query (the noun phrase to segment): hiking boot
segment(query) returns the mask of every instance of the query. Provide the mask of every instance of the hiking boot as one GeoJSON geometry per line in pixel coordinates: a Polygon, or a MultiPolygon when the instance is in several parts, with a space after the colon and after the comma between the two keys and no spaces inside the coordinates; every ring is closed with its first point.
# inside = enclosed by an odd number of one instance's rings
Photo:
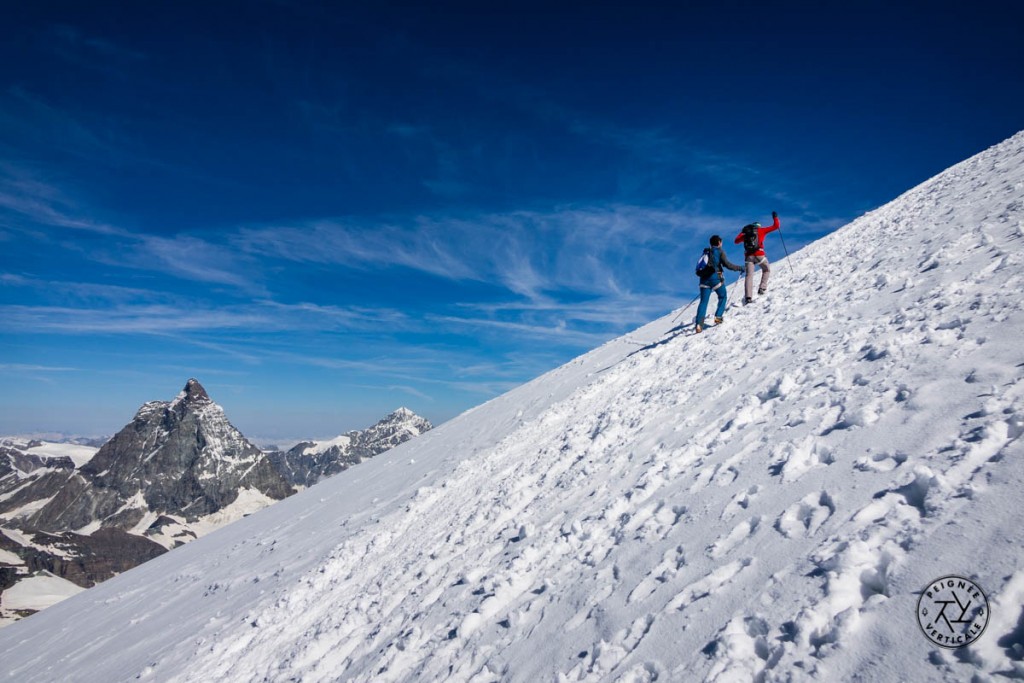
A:
{"type": "Polygon", "coordinates": [[[724,322],[722,317],[716,316],[714,320],[715,325],[719,325],[723,323],[724,322]]]}
{"type": "Polygon", "coordinates": [[[761,296],[765,295],[766,291],[765,289],[759,289],[757,293],[758,293],[759,296],[761,296]]]}
{"type": "Polygon", "coordinates": [[[703,331],[704,327],[703,325],[698,323],[699,324],[696,324],[694,329],[694,333],[700,333],[703,331]]]}
{"type": "Polygon", "coordinates": [[[753,302],[753,297],[744,297],[743,304],[745,305],[749,304],[753,302]]]}

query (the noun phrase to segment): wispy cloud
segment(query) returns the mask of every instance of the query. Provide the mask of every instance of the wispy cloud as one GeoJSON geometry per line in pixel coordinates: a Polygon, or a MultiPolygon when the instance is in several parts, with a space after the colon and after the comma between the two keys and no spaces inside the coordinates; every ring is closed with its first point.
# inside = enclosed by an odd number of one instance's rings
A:
{"type": "Polygon", "coordinates": [[[178,299],[177,295],[167,292],[156,290],[78,281],[59,280],[30,277],[12,273],[0,274],[0,286],[27,288],[46,294],[52,299],[60,299],[77,302],[93,302],[99,304],[119,304],[145,302],[172,302],[178,299]]]}
{"type": "Polygon", "coordinates": [[[397,123],[386,127],[384,132],[403,139],[410,148],[420,148],[424,150],[423,156],[427,161],[427,176],[422,180],[422,184],[435,194],[447,198],[458,198],[469,194],[473,190],[472,183],[462,162],[464,155],[457,147],[439,135],[430,126],[397,123]]]}
{"type": "Polygon", "coordinates": [[[79,230],[104,235],[126,237],[129,233],[113,226],[84,217],[78,212],[75,201],[69,197],[58,187],[39,178],[38,175],[25,168],[6,163],[0,162],[0,209],[18,214],[35,225],[79,230]]]}
{"type": "Polygon", "coordinates": [[[162,335],[192,331],[242,330],[258,334],[307,331],[397,330],[411,325],[407,315],[391,309],[327,307],[310,304],[287,305],[271,301],[212,307],[185,300],[175,304],[159,303],[123,303],[111,301],[101,306],[36,306],[10,305],[0,306],[0,312],[8,331],[24,334],[36,333],[89,334],[141,334],[162,335]]]}
{"type": "MultiPolygon", "coordinates": [[[[240,252],[265,260],[268,268],[275,260],[326,265],[365,271],[367,278],[393,278],[388,269],[405,268],[458,283],[468,281],[486,284],[488,294],[475,302],[442,297],[405,316],[373,310],[366,329],[443,332],[458,338],[489,339],[499,345],[543,342],[561,350],[586,350],[680,306],[693,294],[690,255],[714,232],[730,236],[738,218],[708,215],[693,207],[666,205],[654,207],[615,204],[599,206],[566,206],[547,211],[522,211],[455,216],[422,216],[379,223],[365,220],[322,221],[301,225],[241,229],[231,241],[240,252]]],[[[327,318],[336,313],[357,329],[363,316],[351,308],[336,312],[326,309],[327,318]]]]}
{"type": "Polygon", "coordinates": [[[320,329],[371,330],[380,331],[385,330],[392,332],[412,327],[415,323],[409,314],[390,308],[373,308],[362,306],[328,306],[310,303],[286,304],[268,300],[259,303],[273,314],[290,320],[303,319],[310,321],[310,325],[320,329]]]}
{"type": "MultiPolygon", "coordinates": [[[[390,390],[403,392],[425,401],[434,402],[435,398],[411,386],[399,385],[390,385],[386,388],[390,390]]],[[[375,389],[376,387],[369,387],[375,389]]]]}
{"type": "Polygon", "coordinates": [[[134,250],[128,256],[126,260],[124,256],[114,262],[145,270],[158,270],[186,280],[226,285],[256,292],[267,292],[253,277],[256,265],[253,261],[240,256],[233,249],[202,239],[187,235],[178,235],[171,237],[144,235],[138,237],[134,250]]]}
{"type": "Polygon", "coordinates": [[[484,328],[503,333],[511,333],[521,336],[536,339],[541,339],[579,347],[590,347],[608,340],[608,334],[586,332],[570,328],[564,320],[556,321],[554,325],[537,325],[519,322],[492,320],[477,318],[462,318],[451,316],[439,316],[432,318],[439,322],[480,328],[484,328]]]}
{"type": "Polygon", "coordinates": [[[643,127],[626,125],[565,104],[557,96],[531,85],[506,81],[496,83],[490,75],[467,63],[436,59],[422,67],[431,77],[473,87],[483,99],[500,103],[503,108],[512,108],[547,126],[555,127],[590,145],[615,149],[625,154],[634,173],[639,173],[642,177],[625,183],[639,185],[682,172],[730,187],[743,187],[781,200],[785,195],[777,189],[784,183],[779,180],[777,167],[770,182],[752,160],[721,154],[664,126],[643,127]]]}
{"type": "Polygon", "coordinates": [[[4,130],[10,145],[17,145],[18,149],[30,149],[34,156],[43,151],[84,160],[93,165],[122,164],[128,160],[144,161],[146,157],[141,157],[126,150],[119,122],[108,117],[100,118],[52,104],[41,97],[19,86],[14,86],[0,92],[0,130],[4,130]]]}
{"type": "Polygon", "coordinates": [[[457,236],[448,235],[446,239],[430,230],[411,229],[388,223],[363,223],[331,221],[318,221],[307,225],[241,229],[233,240],[238,248],[245,253],[307,263],[333,264],[358,269],[386,267],[406,267],[450,279],[473,279],[477,277],[472,267],[455,253],[457,236]]]}
{"type": "Polygon", "coordinates": [[[564,302],[550,301],[543,302],[517,301],[509,302],[460,304],[459,308],[475,312],[489,319],[499,319],[510,316],[559,316],[569,321],[601,325],[610,330],[617,330],[648,321],[671,310],[679,304],[679,295],[670,293],[650,294],[620,292],[616,295],[592,300],[564,302]]]}
{"type": "Polygon", "coordinates": [[[0,371],[33,372],[77,372],[78,368],[55,366],[48,366],[28,364],[0,364],[0,371]]]}
{"type": "Polygon", "coordinates": [[[227,285],[255,293],[266,294],[266,290],[258,281],[258,263],[227,246],[186,234],[162,236],[137,232],[89,217],[93,212],[56,185],[46,181],[28,169],[8,164],[0,164],[0,212],[5,210],[21,217],[24,231],[38,239],[60,241],[66,248],[79,249],[86,258],[107,265],[159,272],[190,281],[227,285]],[[73,241],[58,240],[52,229],[87,232],[107,240],[89,242],[87,248],[73,241]]]}
{"type": "MultiPolygon", "coordinates": [[[[437,398],[428,387],[435,387],[489,396],[500,394],[553,367],[561,357],[557,352],[548,358],[546,353],[528,353],[512,352],[504,355],[496,350],[478,352],[464,348],[448,348],[432,345],[407,345],[394,342],[385,344],[375,343],[369,348],[360,348],[359,355],[348,357],[341,354],[329,355],[308,350],[298,351],[293,348],[262,349],[261,353],[266,361],[336,371],[349,377],[384,378],[391,384],[421,392],[431,401],[437,398]]],[[[379,388],[382,384],[378,382],[372,387],[379,388]]]]}
{"type": "Polygon", "coordinates": [[[693,234],[727,224],[727,219],[719,219],[672,207],[609,206],[569,207],[547,212],[524,211],[456,217],[416,217],[406,222],[322,221],[304,225],[240,229],[235,239],[237,248],[245,253],[297,262],[330,264],[359,269],[405,267],[452,280],[472,280],[501,285],[510,292],[537,301],[555,291],[568,290],[591,294],[621,293],[633,278],[672,277],[673,261],[681,245],[692,239],[693,234]],[[659,260],[641,274],[625,266],[629,260],[639,257],[659,260]]]}
{"type": "MultiPolygon", "coordinates": [[[[451,386],[492,387],[507,381],[494,373],[477,378],[459,373],[466,362],[465,351],[453,353],[449,363],[377,361],[368,348],[347,347],[343,353],[320,353],[317,345],[303,346],[303,353],[285,357],[274,348],[273,334],[357,333],[378,340],[416,334],[419,344],[439,333],[454,340],[485,339],[503,349],[540,340],[560,352],[540,361],[543,352],[511,365],[510,378],[522,378],[525,371],[544,370],[571,351],[586,350],[674,308],[691,294],[689,249],[712,232],[727,233],[736,218],[709,215],[692,206],[610,204],[555,207],[547,211],[521,211],[314,221],[288,225],[245,227],[224,231],[211,238],[187,234],[148,235],[79,217],[90,213],[48,182],[6,169],[33,202],[26,212],[37,225],[60,231],[89,229],[95,236],[81,254],[95,262],[231,289],[231,295],[208,297],[157,281],[153,289],[58,281],[10,273],[0,284],[9,287],[33,287],[37,297],[52,305],[0,305],[0,313],[13,332],[70,335],[150,335],[173,338],[254,364],[268,359],[341,371],[384,373],[403,385],[415,386],[441,376],[451,386]],[[371,291],[375,282],[394,282],[396,271],[406,269],[458,285],[439,289],[439,296],[408,310],[400,303],[370,306],[341,294],[339,303],[303,300],[288,294],[307,264],[363,274],[371,291]],[[248,344],[216,336],[238,337],[241,333],[253,342],[248,344]],[[458,298],[468,291],[475,292],[468,302],[458,298]]],[[[408,348],[397,354],[408,359],[408,348]]]]}
{"type": "Polygon", "coordinates": [[[566,112],[564,125],[574,134],[623,151],[636,162],[630,169],[640,177],[626,180],[625,184],[639,187],[652,183],[657,184],[660,177],[676,178],[681,175],[705,179],[735,194],[743,193],[772,203],[774,208],[795,206],[808,209],[806,202],[784,188],[794,188],[798,183],[785,166],[770,159],[752,159],[736,154],[726,154],[710,149],[662,128],[645,129],[628,127],[606,121],[588,120],[566,112]]]}
{"type": "Polygon", "coordinates": [[[36,364],[0,364],[0,377],[5,376],[17,377],[17,382],[32,381],[48,385],[55,385],[61,381],[65,381],[68,373],[82,372],[79,368],[36,364]]]}
{"type": "Polygon", "coordinates": [[[0,314],[5,320],[10,331],[21,333],[104,334],[161,334],[197,330],[250,329],[274,324],[274,318],[256,311],[239,311],[186,309],[163,305],[134,305],[93,308],[6,305],[0,307],[0,314]]]}
{"type": "Polygon", "coordinates": [[[109,73],[112,69],[111,62],[136,62],[148,59],[147,55],[140,51],[120,45],[96,35],[89,35],[77,27],[66,24],[55,24],[43,36],[44,44],[56,54],[73,63],[94,68],[100,68],[109,73]]]}
{"type": "MultiPolygon", "coordinates": [[[[52,159],[50,167],[19,161],[21,168],[10,162],[0,162],[0,174],[20,176],[43,183],[44,187],[28,187],[30,197],[41,198],[56,186],[62,186],[60,197],[68,198],[68,177],[103,170],[118,176],[128,170],[216,187],[237,189],[243,184],[221,173],[215,174],[194,163],[173,161],[161,141],[146,137],[139,129],[145,129],[145,121],[140,122],[129,109],[114,106],[100,109],[91,108],[89,99],[68,101],[42,94],[30,86],[15,85],[0,89],[0,130],[5,134],[0,149],[6,159],[52,159]],[[45,176],[62,178],[61,182],[48,181],[45,176]]],[[[112,60],[105,60],[97,65],[102,70],[118,70],[126,62],[116,63],[112,60]]]]}

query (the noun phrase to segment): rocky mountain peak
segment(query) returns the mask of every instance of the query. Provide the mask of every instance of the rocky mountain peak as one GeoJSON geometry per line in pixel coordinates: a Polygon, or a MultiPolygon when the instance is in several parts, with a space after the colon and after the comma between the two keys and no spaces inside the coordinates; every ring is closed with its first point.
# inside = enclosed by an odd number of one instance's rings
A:
{"type": "Polygon", "coordinates": [[[128,530],[142,522],[149,513],[177,515],[191,521],[218,511],[234,502],[242,489],[253,489],[273,500],[281,499],[295,492],[257,448],[229,422],[222,408],[212,400],[197,379],[190,379],[172,403],[153,401],[142,406],[134,419],[105,444],[49,502],[29,518],[27,523],[41,530],[55,532],[74,530],[98,522],[103,526],[128,530]]]}
{"type": "Polygon", "coordinates": [[[376,433],[382,430],[407,429],[415,436],[431,429],[432,425],[425,419],[406,407],[400,407],[389,414],[367,430],[366,433],[376,433]]]}
{"type": "Polygon", "coordinates": [[[200,384],[198,380],[190,378],[181,393],[175,398],[175,403],[182,402],[189,404],[194,404],[201,403],[203,404],[212,402],[204,387],[200,384]]]}
{"type": "Polygon", "coordinates": [[[388,428],[403,428],[409,430],[413,436],[418,435],[430,430],[432,426],[430,422],[406,407],[400,407],[369,429],[369,430],[388,428]]]}

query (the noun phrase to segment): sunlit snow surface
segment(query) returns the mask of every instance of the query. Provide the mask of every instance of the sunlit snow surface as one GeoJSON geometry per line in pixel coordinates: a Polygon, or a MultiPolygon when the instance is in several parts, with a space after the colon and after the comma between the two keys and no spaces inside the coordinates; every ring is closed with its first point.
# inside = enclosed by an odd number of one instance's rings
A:
{"type": "Polygon", "coordinates": [[[14,587],[4,593],[5,608],[12,610],[36,610],[43,609],[83,591],[84,589],[64,579],[49,574],[42,574],[23,580],[14,587]]]}
{"type": "Polygon", "coordinates": [[[80,467],[88,462],[98,451],[98,447],[80,445],[71,443],[61,443],[44,441],[28,438],[14,436],[16,437],[0,437],[0,446],[9,446],[45,460],[52,458],[60,458],[65,457],[71,460],[75,467],[80,467]],[[39,444],[31,447],[31,443],[39,444]]]}
{"type": "MultiPolygon", "coordinates": [[[[698,336],[662,337],[672,326],[673,313],[370,461],[1,631],[0,678],[21,681],[411,681],[970,680],[972,676],[1024,675],[1024,533],[1022,521],[1024,402],[1024,134],[1019,134],[784,260],[776,258],[771,293],[753,306],[730,308],[725,326],[698,336]],[[917,626],[915,608],[919,590],[946,573],[972,577],[987,593],[993,610],[986,634],[967,650],[946,651],[929,644],[917,626]]],[[[767,238],[771,255],[781,254],[776,235],[767,238]]]]}
{"type": "Polygon", "coordinates": [[[76,467],[80,467],[85,464],[94,456],[98,449],[95,447],[72,444],[60,443],[44,443],[37,447],[27,449],[25,452],[45,458],[54,457],[67,457],[71,459],[76,467]]]}

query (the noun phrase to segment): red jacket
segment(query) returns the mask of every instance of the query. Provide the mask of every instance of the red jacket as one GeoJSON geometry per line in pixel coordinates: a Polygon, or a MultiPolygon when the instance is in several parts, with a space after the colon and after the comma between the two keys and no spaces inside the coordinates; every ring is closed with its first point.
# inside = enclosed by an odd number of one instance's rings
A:
{"type": "MultiPolygon", "coordinates": [[[[773,225],[766,227],[762,227],[758,228],[758,250],[752,255],[759,256],[764,256],[766,255],[763,247],[765,236],[769,233],[779,229],[780,227],[780,223],[778,218],[776,215],[773,225]]],[[[744,235],[742,229],[733,242],[736,244],[742,244],[744,235]]]]}

